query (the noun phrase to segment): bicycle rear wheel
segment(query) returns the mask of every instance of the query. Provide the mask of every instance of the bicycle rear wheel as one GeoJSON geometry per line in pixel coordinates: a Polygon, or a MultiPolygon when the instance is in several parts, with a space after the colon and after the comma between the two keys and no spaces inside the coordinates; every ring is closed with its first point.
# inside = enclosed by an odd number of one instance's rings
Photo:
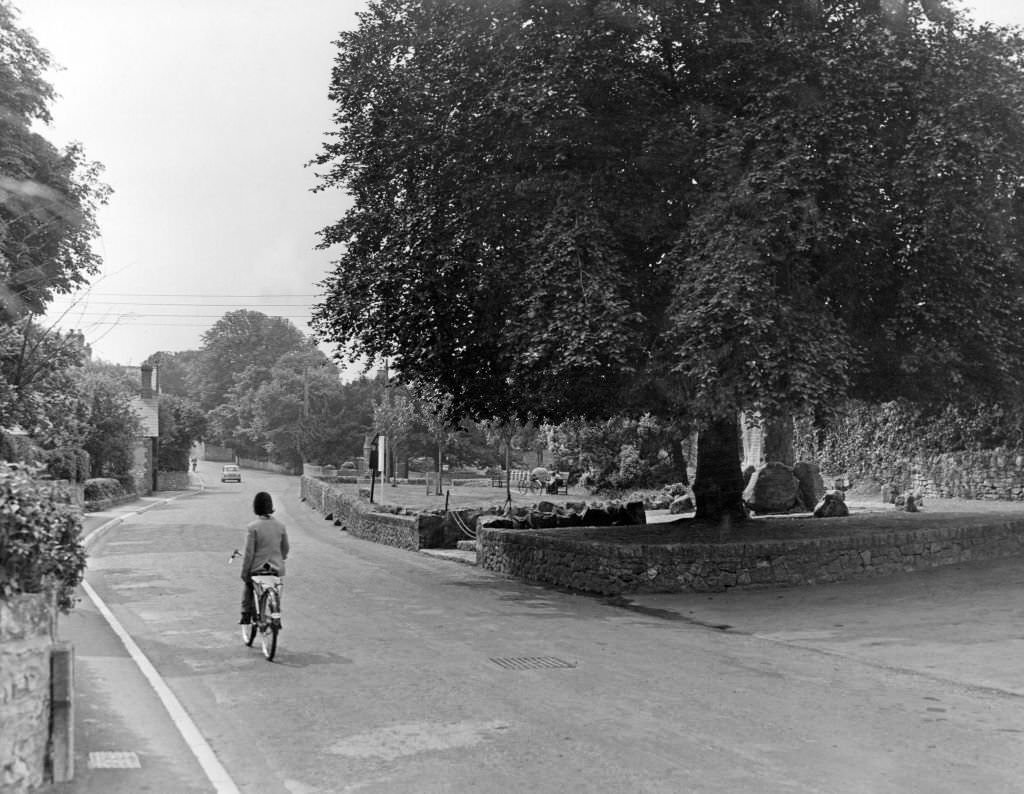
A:
{"type": "Polygon", "coordinates": [[[272,590],[268,590],[262,596],[260,614],[260,637],[263,654],[268,661],[272,661],[276,654],[278,635],[280,627],[279,605],[277,594],[272,590]]]}
{"type": "Polygon", "coordinates": [[[255,621],[241,626],[243,640],[246,646],[252,646],[254,642],[258,629],[258,627],[255,621]]]}

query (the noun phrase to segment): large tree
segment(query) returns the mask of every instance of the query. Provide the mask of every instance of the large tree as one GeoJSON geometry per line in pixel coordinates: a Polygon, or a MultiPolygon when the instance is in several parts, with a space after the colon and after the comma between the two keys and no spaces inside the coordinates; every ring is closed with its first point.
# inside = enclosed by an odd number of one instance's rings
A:
{"type": "Polygon", "coordinates": [[[54,90],[44,77],[51,65],[49,56],[30,33],[18,26],[15,9],[5,0],[0,3],[0,135],[0,322],[8,323],[29,314],[42,314],[53,295],[67,293],[84,284],[89,276],[99,271],[100,259],[90,245],[96,233],[95,212],[106,200],[110,189],[97,180],[102,167],[85,159],[82,148],[75,144],[59,150],[37,131],[38,125],[49,123],[54,90]]]}
{"type": "Polygon", "coordinates": [[[1024,48],[1019,37],[939,13],[936,24],[898,3],[773,1],[699,2],[414,2],[378,0],[341,39],[331,87],[337,126],[318,159],[324,188],[345,187],[354,198],[350,211],[323,232],[322,246],[345,246],[313,321],[319,334],[359,354],[392,356],[398,371],[452,395],[452,411],[459,415],[559,418],[633,411],[693,415],[702,426],[697,475],[698,516],[742,515],[736,416],[743,410],[774,416],[826,409],[848,394],[967,400],[1011,394],[1021,382],[1021,180],[1024,173],[1024,48]]]}
{"type": "Polygon", "coordinates": [[[288,319],[243,309],[226,313],[202,337],[202,347],[189,368],[188,383],[194,397],[205,410],[212,410],[230,399],[230,393],[239,377],[255,383],[268,377],[271,369],[281,356],[286,353],[308,349],[309,341],[288,319]]]}

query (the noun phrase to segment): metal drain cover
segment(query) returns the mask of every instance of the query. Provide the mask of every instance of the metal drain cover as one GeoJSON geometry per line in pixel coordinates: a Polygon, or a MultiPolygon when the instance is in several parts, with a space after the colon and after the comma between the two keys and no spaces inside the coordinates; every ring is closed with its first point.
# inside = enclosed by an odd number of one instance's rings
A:
{"type": "Polygon", "coordinates": [[[552,656],[540,656],[538,657],[503,657],[493,658],[489,660],[505,669],[513,670],[575,668],[577,663],[570,663],[552,656]]]}
{"type": "Polygon", "coordinates": [[[137,769],[142,767],[136,752],[126,751],[97,751],[89,753],[88,762],[88,768],[93,769],[137,769]]]}

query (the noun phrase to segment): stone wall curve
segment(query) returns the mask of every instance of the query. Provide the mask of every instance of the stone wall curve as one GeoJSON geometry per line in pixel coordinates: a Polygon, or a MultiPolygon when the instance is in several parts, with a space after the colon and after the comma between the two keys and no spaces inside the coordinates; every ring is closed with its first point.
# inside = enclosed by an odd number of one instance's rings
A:
{"type": "Polygon", "coordinates": [[[713,592],[732,587],[787,586],[826,583],[912,571],[967,561],[1024,555],[1024,520],[990,521],[983,523],[975,520],[960,526],[882,532],[864,535],[842,535],[796,540],[731,543],[614,543],[578,537],[589,529],[514,530],[479,526],[477,534],[477,560],[481,568],[535,582],[606,595],[640,592],[713,592]]]}

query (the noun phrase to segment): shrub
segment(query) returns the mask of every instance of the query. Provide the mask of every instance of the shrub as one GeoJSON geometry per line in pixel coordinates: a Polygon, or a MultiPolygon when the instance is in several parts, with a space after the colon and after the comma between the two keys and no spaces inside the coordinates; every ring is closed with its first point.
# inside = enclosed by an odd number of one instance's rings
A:
{"type": "Polygon", "coordinates": [[[618,471],[610,477],[613,486],[620,489],[634,488],[648,486],[650,479],[650,468],[646,461],[641,457],[639,450],[634,444],[624,444],[620,450],[618,471]]]}
{"type": "Polygon", "coordinates": [[[74,482],[83,482],[89,478],[89,454],[83,449],[72,447],[60,447],[46,453],[47,472],[56,479],[62,479],[74,482]]]}
{"type": "Polygon", "coordinates": [[[106,499],[115,498],[124,495],[125,491],[121,483],[116,478],[93,478],[86,481],[84,487],[84,497],[87,502],[101,501],[106,499]]]}
{"type": "Polygon", "coordinates": [[[36,593],[54,589],[59,609],[66,612],[74,605],[73,592],[81,580],[86,560],[85,551],[81,543],[81,522],[78,513],[55,500],[49,492],[36,484],[26,469],[0,462],[0,597],[7,598],[19,593],[36,593]]]}

